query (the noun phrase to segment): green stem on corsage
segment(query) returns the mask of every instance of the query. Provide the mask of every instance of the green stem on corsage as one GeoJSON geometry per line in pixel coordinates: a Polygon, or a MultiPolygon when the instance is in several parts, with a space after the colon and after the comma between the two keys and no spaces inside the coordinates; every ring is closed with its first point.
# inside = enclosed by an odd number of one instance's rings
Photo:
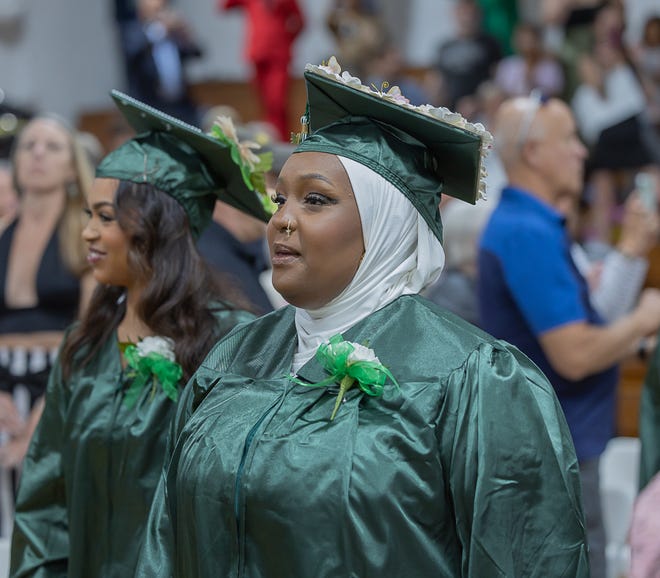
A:
{"type": "Polygon", "coordinates": [[[333,421],[336,414],[345,395],[349,389],[354,385],[355,379],[348,375],[345,375],[341,380],[340,384],[340,388],[338,393],[333,411],[330,417],[330,421],[333,421]]]}

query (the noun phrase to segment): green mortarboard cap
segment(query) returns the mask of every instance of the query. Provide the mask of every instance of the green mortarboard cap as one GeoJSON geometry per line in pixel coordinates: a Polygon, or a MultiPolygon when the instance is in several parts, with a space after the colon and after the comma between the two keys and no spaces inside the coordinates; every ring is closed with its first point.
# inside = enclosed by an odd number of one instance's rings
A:
{"type": "Polygon", "coordinates": [[[148,183],[171,196],[179,202],[186,212],[193,235],[197,237],[210,222],[216,200],[221,200],[266,222],[270,217],[265,210],[257,192],[248,187],[241,167],[234,159],[238,155],[232,146],[207,134],[196,128],[114,89],[111,95],[119,109],[137,134],[103,159],[96,170],[96,177],[113,178],[138,183],[148,183]]]}
{"type": "Polygon", "coordinates": [[[395,86],[386,93],[362,85],[360,81],[345,72],[342,76],[334,56],[326,67],[308,65],[304,75],[306,79],[309,133],[294,152],[314,151],[326,152],[350,158],[372,169],[396,186],[414,205],[438,237],[442,238],[442,229],[438,207],[441,192],[473,204],[484,190],[482,159],[493,138],[482,125],[469,123],[458,114],[443,108],[437,108],[427,105],[417,107],[410,105],[395,86]]]}

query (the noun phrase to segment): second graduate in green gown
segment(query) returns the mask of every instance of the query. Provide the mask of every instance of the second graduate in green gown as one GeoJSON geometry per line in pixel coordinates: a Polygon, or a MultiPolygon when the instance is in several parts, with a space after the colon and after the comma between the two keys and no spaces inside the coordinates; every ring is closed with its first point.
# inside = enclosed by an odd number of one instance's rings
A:
{"type": "Polygon", "coordinates": [[[239,146],[227,139],[221,142],[120,94],[115,94],[118,105],[139,134],[102,160],[87,204],[88,222],[82,234],[89,248],[88,259],[98,285],[84,319],[68,331],[48,386],[44,414],[29,449],[20,484],[12,547],[12,577],[126,578],[134,571],[150,505],[166,453],[166,437],[181,390],[215,341],[254,316],[229,304],[195,249],[194,239],[209,221],[218,195],[257,217],[266,218],[260,199],[250,186],[253,167],[231,158],[239,146]]]}

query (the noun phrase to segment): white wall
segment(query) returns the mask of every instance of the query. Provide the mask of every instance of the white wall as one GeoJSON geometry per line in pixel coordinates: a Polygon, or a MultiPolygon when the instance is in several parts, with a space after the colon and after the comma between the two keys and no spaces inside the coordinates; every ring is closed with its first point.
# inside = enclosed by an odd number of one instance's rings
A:
{"type": "Polygon", "coordinates": [[[410,64],[416,66],[425,66],[434,61],[440,43],[450,34],[454,23],[452,8],[454,0],[408,0],[410,6],[409,25],[410,29],[407,39],[407,43],[404,51],[410,64]]]}
{"type": "Polygon", "coordinates": [[[110,89],[123,83],[110,3],[94,0],[24,0],[25,10],[21,36],[14,42],[0,42],[0,86],[5,92],[8,101],[14,104],[31,106],[38,110],[49,110],[63,115],[73,121],[78,110],[103,108],[109,105],[107,94],[110,89]]]}
{"type": "MultiPolygon", "coordinates": [[[[0,19],[3,15],[3,7],[20,5],[23,12],[22,32],[16,41],[8,41],[0,35],[0,86],[11,103],[60,113],[74,122],[79,111],[104,109],[111,106],[108,93],[111,88],[124,88],[124,80],[111,2],[100,0],[0,0],[0,19]]],[[[244,17],[241,12],[220,13],[216,8],[217,0],[173,0],[173,4],[185,14],[205,50],[205,57],[188,69],[192,80],[212,78],[243,79],[249,78],[249,69],[242,57],[244,17]]],[[[438,42],[449,30],[451,19],[447,17],[451,0],[408,0],[410,9],[408,41],[404,51],[412,64],[419,66],[430,62],[438,42]]],[[[296,44],[292,72],[301,74],[306,62],[321,62],[334,52],[334,43],[325,26],[325,16],[333,0],[300,0],[308,23],[296,44]]],[[[381,2],[399,2],[403,0],[381,0],[381,2]]]]}

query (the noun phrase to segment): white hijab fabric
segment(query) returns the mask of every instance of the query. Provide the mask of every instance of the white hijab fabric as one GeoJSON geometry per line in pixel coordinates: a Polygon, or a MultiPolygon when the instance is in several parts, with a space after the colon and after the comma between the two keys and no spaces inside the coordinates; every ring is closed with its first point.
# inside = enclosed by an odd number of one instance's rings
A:
{"type": "Polygon", "coordinates": [[[295,373],[314,355],[318,346],[336,334],[343,332],[368,315],[380,309],[402,295],[419,293],[423,288],[437,280],[444,266],[445,256],[442,246],[425,221],[409,200],[392,184],[379,174],[364,165],[344,157],[338,156],[349,177],[360,214],[365,248],[365,254],[355,276],[346,288],[333,300],[319,309],[311,310],[296,308],[295,319],[298,338],[298,345],[291,370],[295,373]]]}

